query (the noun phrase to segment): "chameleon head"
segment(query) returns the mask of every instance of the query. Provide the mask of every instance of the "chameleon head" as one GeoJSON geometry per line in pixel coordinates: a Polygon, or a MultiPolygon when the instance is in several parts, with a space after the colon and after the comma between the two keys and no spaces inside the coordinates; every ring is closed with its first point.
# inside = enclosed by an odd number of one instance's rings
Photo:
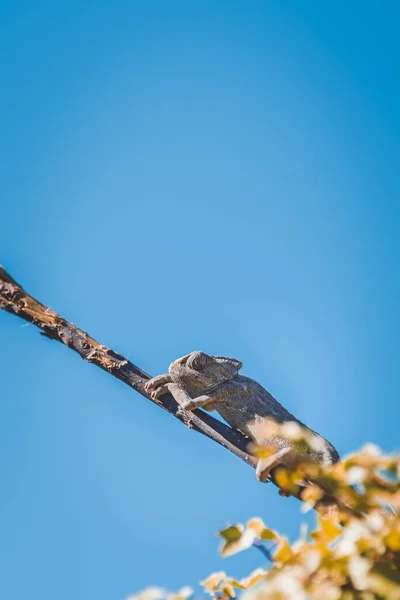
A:
{"type": "Polygon", "coordinates": [[[212,390],[221,384],[234,378],[238,373],[243,364],[237,359],[227,357],[211,356],[199,351],[195,351],[176,360],[170,365],[169,370],[173,382],[178,383],[190,396],[195,397],[212,390]]]}

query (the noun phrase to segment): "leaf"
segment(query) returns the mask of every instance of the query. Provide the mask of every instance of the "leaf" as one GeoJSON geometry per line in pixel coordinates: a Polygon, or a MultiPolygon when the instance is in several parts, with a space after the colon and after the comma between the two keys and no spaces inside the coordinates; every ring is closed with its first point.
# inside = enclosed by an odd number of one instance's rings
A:
{"type": "Polygon", "coordinates": [[[276,453],[277,448],[270,446],[264,446],[259,444],[253,443],[249,443],[248,448],[249,451],[254,457],[259,458],[267,458],[271,456],[276,453]]]}
{"type": "Polygon", "coordinates": [[[219,589],[219,585],[221,581],[225,580],[227,576],[225,572],[223,571],[219,571],[221,572],[217,572],[213,573],[203,581],[200,581],[200,584],[208,590],[211,591],[215,591],[219,589]]]}
{"type": "MultiPolygon", "coordinates": [[[[374,569],[374,573],[376,573],[380,575],[386,579],[394,583],[400,584],[400,572],[395,565],[387,562],[387,563],[379,565],[374,569]]],[[[400,595],[396,597],[400,597],[400,595]]]]}
{"type": "Polygon", "coordinates": [[[293,555],[293,553],[286,537],[282,537],[277,547],[277,548],[273,554],[274,561],[279,561],[277,562],[285,563],[291,559],[293,555]]]}
{"type": "Polygon", "coordinates": [[[221,531],[218,533],[223,540],[221,551],[221,555],[226,557],[247,549],[257,540],[278,540],[278,535],[274,531],[266,527],[263,521],[259,517],[249,520],[245,529],[242,524],[232,525],[221,531]]]}
{"type": "Polygon", "coordinates": [[[252,542],[246,544],[246,539],[243,538],[244,529],[242,525],[232,525],[223,530],[219,531],[219,535],[223,540],[223,544],[221,550],[221,556],[228,556],[234,554],[251,546],[252,542]]]}
{"type": "Polygon", "coordinates": [[[222,593],[223,591],[224,597],[232,598],[235,598],[235,594],[234,587],[229,583],[225,583],[221,588],[222,593]]]}
{"type": "Polygon", "coordinates": [[[250,519],[247,524],[246,529],[248,529],[252,530],[257,537],[261,538],[261,535],[264,529],[265,529],[265,525],[262,519],[258,517],[257,517],[250,519]]]}
{"type": "Polygon", "coordinates": [[[388,534],[385,538],[385,542],[388,547],[392,550],[397,552],[400,551],[400,533],[397,529],[397,531],[393,531],[388,534]]]}
{"type": "Polygon", "coordinates": [[[266,541],[275,541],[279,539],[278,533],[269,528],[265,527],[264,528],[261,533],[260,538],[261,540],[266,541]]]}
{"type": "Polygon", "coordinates": [[[302,500],[313,507],[316,503],[323,496],[323,492],[318,486],[314,485],[309,485],[302,493],[302,500]]]}
{"type": "Polygon", "coordinates": [[[368,585],[368,575],[371,567],[371,563],[365,558],[356,555],[350,557],[348,563],[348,571],[352,582],[354,587],[358,590],[363,590],[367,589],[368,585]]]}
{"type": "Polygon", "coordinates": [[[337,516],[331,516],[329,517],[320,517],[319,522],[320,526],[320,530],[323,536],[328,543],[332,542],[334,540],[342,534],[343,532],[342,528],[337,524],[337,516]]]}
{"type": "Polygon", "coordinates": [[[247,577],[244,578],[240,580],[240,586],[244,589],[248,589],[254,586],[258,583],[264,578],[268,572],[261,568],[257,568],[247,577]]]}
{"type": "Polygon", "coordinates": [[[165,598],[167,594],[166,590],[160,587],[155,586],[151,586],[144,589],[139,593],[134,595],[130,595],[126,600],[161,600],[165,598]]]}

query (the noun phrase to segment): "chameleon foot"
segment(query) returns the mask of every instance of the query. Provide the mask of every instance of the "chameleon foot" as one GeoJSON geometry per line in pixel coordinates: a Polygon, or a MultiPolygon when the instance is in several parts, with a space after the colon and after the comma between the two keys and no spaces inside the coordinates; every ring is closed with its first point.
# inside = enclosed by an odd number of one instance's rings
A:
{"type": "Polygon", "coordinates": [[[149,380],[144,386],[146,393],[150,395],[153,400],[157,399],[162,395],[168,393],[168,384],[172,381],[169,374],[164,374],[155,377],[149,380]]]}
{"type": "Polygon", "coordinates": [[[260,458],[257,464],[256,471],[257,479],[261,482],[265,483],[269,479],[271,470],[281,464],[287,467],[296,459],[296,454],[294,450],[290,447],[286,447],[281,449],[277,452],[273,454],[266,458],[260,458]]]}

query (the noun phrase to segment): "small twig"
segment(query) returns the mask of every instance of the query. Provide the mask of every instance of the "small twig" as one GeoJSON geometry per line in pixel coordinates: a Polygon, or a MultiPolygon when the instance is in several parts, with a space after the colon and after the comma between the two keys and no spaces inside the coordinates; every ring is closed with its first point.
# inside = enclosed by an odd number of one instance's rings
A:
{"type": "Polygon", "coordinates": [[[273,562],[273,559],[270,551],[274,545],[274,543],[269,549],[259,540],[255,540],[252,545],[263,554],[264,557],[271,562],[273,562]]]}

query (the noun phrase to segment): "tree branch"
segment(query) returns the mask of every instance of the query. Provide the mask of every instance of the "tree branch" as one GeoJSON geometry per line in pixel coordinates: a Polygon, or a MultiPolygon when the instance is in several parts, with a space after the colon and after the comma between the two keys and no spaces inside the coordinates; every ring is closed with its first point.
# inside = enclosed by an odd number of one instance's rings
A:
{"type": "MultiPolygon", "coordinates": [[[[61,342],[79,354],[82,359],[94,364],[131,387],[152,402],[156,404],[193,429],[208,437],[229,450],[255,469],[256,460],[247,450],[249,440],[239,432],[226,425],[200,409],[190,412],[178,411],[179,406],[170,394],[163,395],[156,402],[145,392],[144,385],[150,379],[149,375],[119,354],[101,344],[86,333],[31,296],[0,266],[0,308],[25,320],[41,329],[41,334],[51,339],[61,342]]],[[[338,503],[331,496],[325,496],[320,504],[327,504],[338,503]]],[[[305,488],[301,488],[299,493],[296,497],[301,500],[301,493],[305,488]]],[[[272,482],[276,484],[272,474],[272,482]]]]}

